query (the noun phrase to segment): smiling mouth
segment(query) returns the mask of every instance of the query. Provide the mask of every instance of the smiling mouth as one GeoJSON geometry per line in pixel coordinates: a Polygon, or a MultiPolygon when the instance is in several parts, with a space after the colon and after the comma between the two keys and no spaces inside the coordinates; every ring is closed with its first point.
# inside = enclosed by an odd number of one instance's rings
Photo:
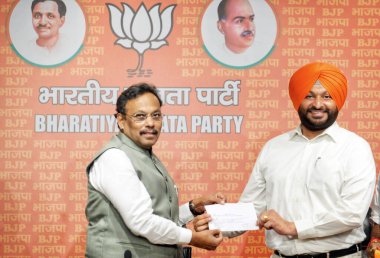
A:
{"type": "Polygon", "coordinates": [[[312,118],[316,119],[320,119],[324,117],[326,113],[326,111],[320,110],[311,110],[307,112],[310,113],[312,118]]]}
{"type": "Polygon", "coordinates": [[[153,131],[144,131],[139,134],[143,136],[144,135],[151,136],[155,136],[159,133],[155,130],[153,131]]]}

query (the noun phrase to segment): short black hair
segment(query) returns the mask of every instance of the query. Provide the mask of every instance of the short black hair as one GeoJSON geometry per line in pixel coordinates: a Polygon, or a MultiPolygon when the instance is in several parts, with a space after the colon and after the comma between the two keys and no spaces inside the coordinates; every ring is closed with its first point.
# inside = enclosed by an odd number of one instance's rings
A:
{"type": "Polygon", "coordinates": [[[116,107],[116,114],[119,113],[125,115],[126,113],[125,107],[129,100],[135,99],[136,98],[146,93],[152,93],[158,100],[161,108],[162,104],[162,101],[159,95],[157,88],[153,85],[148,83],[142,82],[132,85],[125,90],[121,93],[117,100],[116,107]]]}
{"type": "Polygon", "coordinates": [[[33,12],[35,5],[42,2],[51,1],[55,2],[58,6],[58,11],[61,17],[65,16],[66,14],[67,9],[65,3],[61,0],[33,0],[31,7],[31,11],[33,12]]]}
{"type": "Polygon", "coordinates": [[[219,21],[225,19],[226,17],[226,5],[228,1],[229,0],[223,0],[219,3],[218,8],[218,19],[219,21]]]}

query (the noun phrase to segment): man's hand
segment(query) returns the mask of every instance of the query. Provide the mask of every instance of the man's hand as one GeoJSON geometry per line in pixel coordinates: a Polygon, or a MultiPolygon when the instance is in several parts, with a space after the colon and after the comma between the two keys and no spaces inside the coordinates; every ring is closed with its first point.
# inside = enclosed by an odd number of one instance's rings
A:
{"type": "Polygon", "coordinates": [[[371,240],[367,247],[366,251],[369,258],[374,258],[375,256],[375,252],[378,251],[380,252],[380,225],[374,222],[373,223],[371,230],[371,240]]]}
{"type": "Polygon", "coordinates": [[[223,239],[222,232],[219,230],[205,230],[207,231],[197,232],[192,231],[192,238],[190,244],[191,245],[201,248],[209,250],[215,250],[220,243],[221,243],[223,239]]]}
{"type": "Polygon", "coordinates": [[[297,231],[294,223],[286,220],[281,217],[276,211],[272,210],[268,210],[261,213],[258,218],[257,223],[260,229],[264,227],[265,229],[269,230],[273,230],[279,234],[284,235],[296,237],[297,235],[297,231]]]}
{"type": "Polygon", "coordinates": [[[195,210],[199,213],[201,213],[205,211],[205,205],[214,204],[224,204],[226,201],[226,199],[222,193],[218,192],[219,193],[209,195],[207,196],[202,196],[198,198],[192,200],[195,210]]]}
{"type": "Polygon", "coordinates": [[[380,251],[380,241],[371,241],[368,245],[366,250],[367,252],[367,254],[369,258],[373,258],[375,257],[375,253],[376,251],[380,251]]]}
{"type": "Polygon", "coordinates": [[[195,231],[200,232],[209,229],[208,224],[212,219],[210,215],[208,213],[204,213],[204,214],[197,216],[196,216],[192,222],[193,226],[195,231]]]}

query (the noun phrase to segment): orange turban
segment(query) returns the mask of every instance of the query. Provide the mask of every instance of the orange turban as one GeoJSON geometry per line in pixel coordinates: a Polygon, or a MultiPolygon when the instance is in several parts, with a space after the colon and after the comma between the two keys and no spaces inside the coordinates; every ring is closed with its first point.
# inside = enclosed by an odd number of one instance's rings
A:
{"type": "Polygon", "coordinates": [[[306,65],[297,70],[292,76],[289,83],[289,94],[292,101],[295,109],[298,110],[301,103],[307,94],[308,94],[315,83],[318,80],[328,92],[337,105],[338,110],[340,110],[344,103],[347,96],[347,80],[343,73],[336,67],[330,64],[318,62],[314,62],[306,65]]]}

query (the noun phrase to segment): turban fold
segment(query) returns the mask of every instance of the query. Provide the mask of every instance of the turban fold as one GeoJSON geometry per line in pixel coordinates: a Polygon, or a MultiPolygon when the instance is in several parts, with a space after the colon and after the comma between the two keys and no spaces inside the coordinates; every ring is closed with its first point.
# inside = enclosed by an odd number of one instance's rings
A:
{"type": "Polygon", "coordinates": [[[322,85],[327,91],[335,102],[337,106],[338,110],[340,110],[344,103],[347,96],[347,80],[343,73],[336,67],[330,64],[318,62],[314,62],[306,65],[297,70],[292,76],[289,83],[289,94],[292,101],[295,109],[298,110],[301,103],[305,97],[310,91],[314,85],[318,79],[322,85]]]}

